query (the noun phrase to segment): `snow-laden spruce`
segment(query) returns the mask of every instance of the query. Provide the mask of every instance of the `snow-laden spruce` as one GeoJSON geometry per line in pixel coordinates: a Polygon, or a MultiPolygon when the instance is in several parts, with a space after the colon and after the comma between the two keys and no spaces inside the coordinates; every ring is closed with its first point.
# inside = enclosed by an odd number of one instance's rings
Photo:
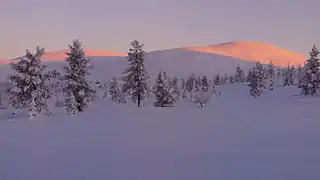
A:
{"type": "Polygon", "coordinates": [[[26,55],[19,60],[16,64],[11,64],[12,69],[16,72],[8,78],[11,84],[11,88],[9,90],[9,100],[10,104],[15,108],[20,109],[28,109],[28,117],[31,119],[35,118],[37,114],[42,113],[46,114],[50,113],[48,107],[48,100],[53,94],[52,90],[52,86],[51,79],[56,77],[57,73],[56,71],[46,71],[47,66],[41,62],[41,57],[44,52],[44,48],[36,47],[36,53],[32,54],[29,50],[26,51],[26,55]]]}
{"type": "Polygon", "coordinates": [[[187,99],[192,100],[192,97],[193,95],[196,91],[196,84],[197,78],[196,80],[195,74],[192,74],[192,75],[188,77],[186,81],[185,88],[186,92],[188,92],[187,99]]]}
{"type": "Polygon", "coordinates": [[[156,100],[154,104],[154,106],[159,107],[168,107],[173,105],[178,99],[180,95],[180,90],[178,82],[178,78],[174,78],[172,79],[164,72],[159,72],[158,77],[157,77],[155,86],[153,88],[153,92],[156,98],[156,100]]]}
{"type": "Polygon", "coordinates": [[[304,74],[300,80],[299,85],[298,87],[301,89],[301,93],[305,95],[318,95],[318,92],[317,92],[320,87],[320,61],[318,57],[319,53],[318,48],[317,50],[316,46],[313,46],[312,51],[308,54],[310,54],[310,58],[307,61],[304,67],[304,74]]]}
{"type": "Polygon", "coordinates": [[[219,74],[217,74],[214,78],[214,84],[216,85],[220,85],[221,83],[221,79],[219,74]]]}
{"type": "Polygon", "coordinates": [[[206,76],[201,76],[203,77],[199,77],[196,84],[197,84],[196,93],[195,91],[192,97],[192,101],[197,104],[201,107],[204,107],[205,104],[208,103],[213,93],[214,89],[214,87],[212,87],[212,91],[209,91],[209,89],[210,89],[208,80],[206,76]]]}
{"type": "Polygon", "coordinates": [[[267,72],[267,77],[266,77],[268,81],[269,90],[273,90],[274,88],[274,79],[276,75],[273,62],[271,60],[268,65],[267,72]]]}
{"type": "Polygon", "coordinates": [[[171,78],[173,79],[168,79],[170,80],[169,83],[170,87],[169,85],[170,89],[169,90],[171,95],[172,95],[175,102],[178,101],[179,98],[181,94],[181,91],[179,85],[179,79],[176,77],[171,78]]]}
{"type": "Polygon", "coordinates": [[[69,65],[64,67],[65,73],[66,86],[64,89],[66,97],[65,96],[66,109],[69,114],[73,114],[83,111],[87,107],[89,103],[95,99],[96,93],[94,89],[90,85],[86,77],[89,75],[89,69],[91,68],[89,59],[86,58],[81,42],[77,39],[78,40],[74,40],[72,45],[69,44],[70,52],[66,53],[67,57],[66,60],[69,65]]]}
{"type": "Polygon", "coordinates": [[[165,84],[165,81],[163,76],[163,72],[159,72],[158,77],[157,77],[155,86],[153,88],[153,92],[155,96],[156,100],[154,103],[154,106],[159,107],[167,107],[172,105],[173,104],[173,100],[172,96],[170,96],[168,88],[168,85],[165,84]]]}
{"type": "Polygon", "coordinates": [[[149,77],[144,65],[144,58],[145,52],[143,49],[144,45],[139,43],[139,41],[135,40],[131,42],[131,46],[133,46],[129,49],[128,56],[129,65],[128,67],[123,73],[123,79],[124,83],[123,88],[123,92],[128,94],[133,102],[137,103],[138,107],[142,106],[141,105],[141,102],[145,99],[148,94],[149,90],[148,84],[147,82],[149,77]]]}
{"type": "Polygon", "coordinates": [[[284,75],[284,81],[283,85],[286,86],[290,86],[294,84],[294,78],[293,76],[295,69],[294,67],[290,67],[288,66],[284,71],[283,77],[284,75]]]}
{"type": "Polygon", "coordinates": [[[124,92],[123,94],[121,90],[121,86],[120,84],[114,76],[110,82],[109,81],[108,87],[109,93],[111,96],[111,98],[112,102],[117,103],[125,103],[124,92]]]}
{"type": "Polygon", "coordinates": [[[238,65],[236,69],[236,71],[235,82],[239,83],[243,83],[245,81],[244,72],[240,67],[240,65],[238,65]]]}
{"type": "Polygon", "coordinates": [[[265,82],[264,71],[261,63],[259,62],[257,62],[255,67],[250,71],[250,76],[248,80],[249,80],[249,92],[251,96],[256,97],[261,95],[265,87],[265,82]]]}

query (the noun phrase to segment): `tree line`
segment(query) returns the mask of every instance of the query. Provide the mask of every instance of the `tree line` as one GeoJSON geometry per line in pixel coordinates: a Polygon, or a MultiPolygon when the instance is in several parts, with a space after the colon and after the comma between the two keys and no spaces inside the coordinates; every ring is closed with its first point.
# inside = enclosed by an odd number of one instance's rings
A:
{"type": "MultiPolygon", "coordinates": [[[[287,68],[276,68],[271,61],[266,68],[259,61],[246,75],[239,65],[235,68],[235,75],[216,75],[211,79],[205,76],[197,77],[194,73],[185,79],[179,79],[175,77],[170,77],[166,72],[160,71],[158,74],[154,85],[150,86],[150,77],[147,70],[144,65],[145,57],[144,45],[136,40],[131,42],[131,47],[127,53],[128,67],[124,70],[120,80],[113,77],[110,83],[102,84],[98,80],[94,84],[96,87],[109,89],[105,93],[104,97],[111,96],[111,100],[115,103],[126,103],[128,99],[137,104],[138,108],[142,106],[142,102],[153,93],[155,100],[153,105],[157,107],[171,107],[181,98],[195,103],[202,107],[209,101],[212,95],[222,95],[216,92],[215,86],[219,85],[237,83],[244,83],[248,85],[249,89],[249,94],[254,97],[258,97],[266,90],[274,90],[275,81],[282,78],[283,86],[297,85],[300,89],[302,95],[317,95],[320,88],[320,62],[317,57],[319,53],[316,47],[313,46],[310,56],[303,67],[288,66],[287,68]]],[[[84,111],[97,97],[97,90],[88,79],[92,67],[89,60],[86,56],[81,42],[78,39],[73,41],[69,48],[66,59],[67,64],[61,74],[56,70],[48,71],[47,66],[40,60],[44,52],[44,48],[37,47],[34,54],[27,50],[26,55],[19,59],[18,63],[12,63],[11,67],[15,72],[8,77],[11,86],[9,89],[9,101],[10,105],[17,109],[28,109],[28,118],[35,118],[39,113],[50,114],[48,106],[48,101],[54,94],[54,89],[59,86],[63,93],[63,97],[62,101],[57,101],[57,105],[62,105],[70,115],[74,115],[78,112],[84,111]]]]}

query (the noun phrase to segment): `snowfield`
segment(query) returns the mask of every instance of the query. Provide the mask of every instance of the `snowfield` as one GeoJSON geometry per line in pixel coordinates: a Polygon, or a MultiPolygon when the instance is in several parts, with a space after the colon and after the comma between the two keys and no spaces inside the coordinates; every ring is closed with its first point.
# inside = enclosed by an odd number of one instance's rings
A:
{"type": "Polygon", "coordinates": [[[52,117],[40,117],[35,120],[28,120],[18,115],[13,119],[9,120],[10,114],[7,110],[0,110],[0,180],[176,180],[305,180],[320,180],[320,128],[319,109],[320,99],[297,96],[298,92],[296,87],[283,88],[277,87],[274,92],[266,92],[256,99],[249,96],[247,86],[242,83],[217,87],[222,96],[216,96],[203,108],[199,108],[195,105],[184,101],[178,103],[172,108],[153,108],[150,103],[140,109],[131,104],[121,105],[113,104],[109,101],[101,100],[97,101],[84,112],[74,116],[67,116],[63,109],[54,109],[52,117]]]}

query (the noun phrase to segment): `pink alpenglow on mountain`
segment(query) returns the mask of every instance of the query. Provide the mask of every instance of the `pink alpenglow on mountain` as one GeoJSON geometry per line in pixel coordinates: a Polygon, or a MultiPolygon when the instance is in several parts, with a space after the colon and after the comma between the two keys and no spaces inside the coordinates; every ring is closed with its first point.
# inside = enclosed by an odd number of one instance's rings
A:
{"type": "Polygon", "coordinates": [[[213,53],[217,54],[245,60],[252,61],[259,61],[264,64],[268,64],[271,60],[275,66],[282,66],[295,65],[293,66],[303,65],[307,58],[305,56],[286,50],[281,49],[275,46],[270,45],[265,43],[257,42],[237,41],[239,42],[230,42],[211,46],[203,47],[189,47],[183,48],[187,50],[202,52],[207,53],[213,53]]]}
{"type": "Polygon", "coordinates": [[[1,59],[0,57],[0,64],[10,64],[11,61],[10,61],[6,59],[1,59]]]}

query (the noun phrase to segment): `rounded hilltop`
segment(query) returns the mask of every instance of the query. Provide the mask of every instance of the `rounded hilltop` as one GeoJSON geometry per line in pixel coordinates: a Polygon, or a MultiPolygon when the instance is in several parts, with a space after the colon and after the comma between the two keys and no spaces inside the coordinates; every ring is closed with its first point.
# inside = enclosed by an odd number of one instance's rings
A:
{"type": "Polygon", "coordinates": [[[232,57],[237,59],[241,59],[251,61],[260,61],[261,63],[268,64],[271,60],[275,66],[284,66],[293,65],[297,66],[299,65],[303,65],[307,58],[305,56],[271,45],[262,42],[244,41],[233,41],[221,44],[202,47],[187,47],[182,49],[207,53],[212,53],[232,57]]]}

